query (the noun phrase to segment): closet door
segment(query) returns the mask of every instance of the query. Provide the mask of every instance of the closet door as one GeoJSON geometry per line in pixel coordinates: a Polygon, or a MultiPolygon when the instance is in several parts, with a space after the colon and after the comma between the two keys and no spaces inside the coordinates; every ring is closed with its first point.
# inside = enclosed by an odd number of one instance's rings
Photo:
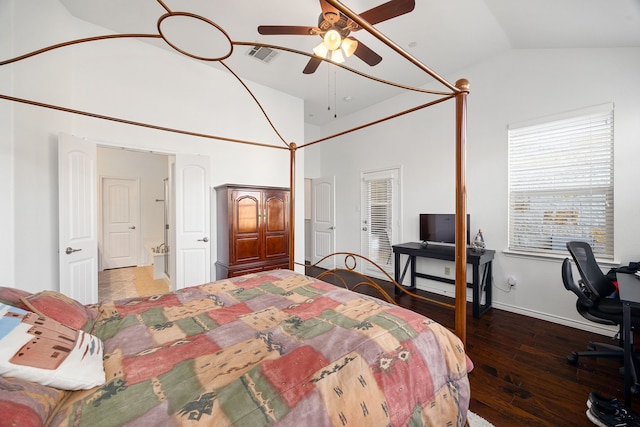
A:
{"type": "Polygon", "coordinates": [[[262,239],[261,221],[262,195],[261,191],[243,190],[233,190],[232,201],[233,205],[231,226],[232,242],[232,264],[254,262],[263,259],[261,243],[262,239]]]}
{"type": "Polygon", "coordinates": [[[288,222],[288,215],[289,193],[284,191],[275,190],[265,190],[264,194],[263,223],[265,252],[264,257],[266,260],[285,257],[289,255],[288,240],[289,229],[288,222]]]}

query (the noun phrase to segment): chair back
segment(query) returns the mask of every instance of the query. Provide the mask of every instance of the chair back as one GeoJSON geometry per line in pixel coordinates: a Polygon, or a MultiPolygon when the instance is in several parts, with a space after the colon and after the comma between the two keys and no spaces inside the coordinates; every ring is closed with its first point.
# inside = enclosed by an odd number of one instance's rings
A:
{"type": "Polygon", "coordinates": [[[564,285],[566,289],[573,292],[578,298],[578,303],[585,307],[593,307],[594,303],[584,291],[585,290],[575,282],[573,278],[572,267],[571,262],[569,258],[565,258],[562,264],[562,278],[564,285]]]}
{"type": "Polygon", "coordinates": [[[580,241],[571,241],[566,244],[567,248],[575,262],[583,283],[587,287],[593,298],[605,298],[615,291],[615,287],[602,271],[597,263],[591,247],[588,243],[580,241]]]}

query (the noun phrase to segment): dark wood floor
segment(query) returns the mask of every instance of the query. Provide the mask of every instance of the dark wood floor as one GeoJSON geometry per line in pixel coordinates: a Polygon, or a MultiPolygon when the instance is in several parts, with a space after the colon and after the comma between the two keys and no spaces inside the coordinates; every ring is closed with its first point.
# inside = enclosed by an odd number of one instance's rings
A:
{"type": "MultiPolygon", "coordinates": [[[[472,392],[470,410],[490,421],[496,426],[594,426],[586,417],[586,401],[590,390],[596,390],[602,394],[623,399],[623,378],[620,373],[621,361],[610,359],[584,358],[576,365],[567,364],[566,356],[572,352],[585,350],[589,341],[617,343],[611,338],[496,309],[492,309],[479,319],[472,318],[470,304],[467,309],[467,352],[474,364],[474,369],[470,374],[472,392]]],[[[427,316],[450,328],[454,328],[454,314],[451,310],[403,295],[398,300],[399,304],[427,316]]],[[[632,407],[640,411],[640,397],[634,396],[632,407]]],[[[391,290],[391,286],[381,282],[383,288],[391,290]]]]}

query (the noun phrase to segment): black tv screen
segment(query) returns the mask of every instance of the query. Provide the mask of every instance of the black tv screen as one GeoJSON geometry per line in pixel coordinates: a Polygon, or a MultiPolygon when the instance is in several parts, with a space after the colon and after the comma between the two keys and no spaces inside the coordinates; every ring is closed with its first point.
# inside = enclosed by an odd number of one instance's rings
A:
{"type": "MultiPolygon", "coordinates": [[[[420,240],[425,242],[444,243],[455,243],[455,214],[420,214],[419,217],[420,222],[419,226],[420,234],[420,240]]],[[[467,229],[466,238],[467,246],[470,242],[470,215],[467,213],[467,229]]]]}

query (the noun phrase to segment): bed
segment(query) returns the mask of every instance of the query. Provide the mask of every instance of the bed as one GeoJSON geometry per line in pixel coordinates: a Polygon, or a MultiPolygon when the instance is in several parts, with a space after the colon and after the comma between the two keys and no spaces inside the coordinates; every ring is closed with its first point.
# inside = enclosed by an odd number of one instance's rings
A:
{"type": "MultiPolygon", "coordinates": [[[[385,301],[288,270],[275,270],[207,283],[161,295],[103,302],[87,307],[52,291],[32,295],[4,287],[0,300],[85,332],[103,342],[104,383],[73,391],[8,376],[0,378],[0,411],[4,425],[91,426],[170,426],[175,425],[238,426],[443,425],[464,425],[471,391],[467,374],[473,367],[459,338],[440,324],[418,314],[385,301]]],[[[77,364],[73,367],[85,382],[90,376],[77,364]]],[[[52,375],[45,373],[42,382],[46,383],[52,375]]],[[[93,369],[100,372],[102,365],[95,365],[93,369]]]]}
{"type": "MultiPolygon", "coordinates": [[[[452,332],[432,320],[394,305],[392,297],[374,298],[295,272],[295,233],[290,232],[290,269],[243,276],[181,289],[165,295],[104,302],[87,307],[55,291],[27,294],[5,287],[0,301],[13,324],[26,318],[30,325],[43,322],[68,339],[83,343],[85,352],[104,373],[104,382],[96,380],[50,384],[50,376],[31,372],[25,379],[5,372],[0,380],[0,418],[20,417],[19,425],[155,426],[166,425],[314,425],[464,425],[470,397],[468,374],[474,365],[464,352],[466,337],[466,221],[456,223],[456,245],[455,328],[452,332]]],[[[432,100],[346,131],[301,144],[284,141],[276,148],[290,152],[290,224],[295,224],[296,151],[451,99],[456,101],[456,218],[466,218],[465,148],[466,144],[466,100],[469,90],[469,82],[462,78],[454,85],[443,79],[338,1],[325,1],[430,77],[445,89],[403,88],[437,96],[432,100]]],[[[144,128],[263,147],[262,143],[193,132],[75,109],[50,103],[1,94],[0,99],[144,128]]],[[[122,34],[67,41],[0,62],[1,67],[71,45],[121,37],[160,37],[156,34],[122,34]]],[[[257,42],[229,41],[231,45],[255,45],[311,57],[309,53],[257,42]]],[[[181,15],[211,22],[192,13],[175,12],[159,1],[167,13],[162,18],[181,15]]],[[[262,109],[257,97],[245,87],[262,109]]]]}

